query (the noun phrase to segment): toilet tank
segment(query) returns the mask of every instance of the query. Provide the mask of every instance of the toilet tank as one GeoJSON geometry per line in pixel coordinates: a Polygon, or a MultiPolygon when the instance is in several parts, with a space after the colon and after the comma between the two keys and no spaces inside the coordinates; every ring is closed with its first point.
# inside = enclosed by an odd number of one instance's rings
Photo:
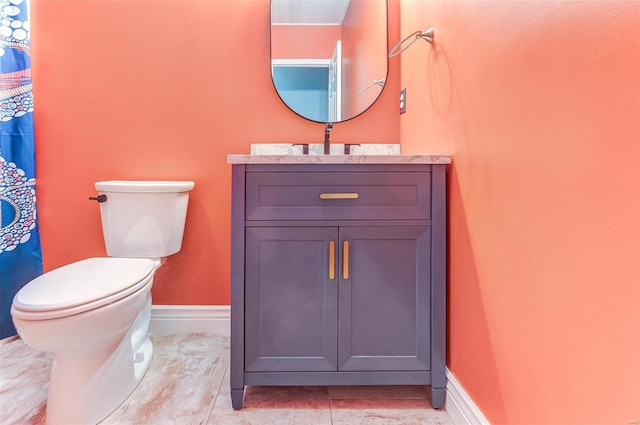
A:
{"type": "Polygon", "coordinates": [[[95,187],[100,195],[106,195],[106,200],[100,203],[100,209],[104,239],[108,256],[120,257],[159,258],[169,256],[181,250],[189,193],[194,186],[194,182],[188,181],[128,181],[114,180],[110,181],[95,182],[95,187]]]}

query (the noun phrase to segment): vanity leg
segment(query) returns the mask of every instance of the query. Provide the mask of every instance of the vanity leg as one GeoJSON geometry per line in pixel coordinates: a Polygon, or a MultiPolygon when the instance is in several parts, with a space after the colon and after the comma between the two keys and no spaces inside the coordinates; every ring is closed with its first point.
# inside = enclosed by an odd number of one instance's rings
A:
{"type": "Polygon", "coordinates": [[[239,410],[242,408],[244,392],[244,388],[240,388],[242,389],[232,389],[230,390],[232,402],[232,406],[234,410],[239,410]]]}
{"type": "Polygon", "coordinates": [[[436,409],[443,408],[445,404],[446,390],[443,388],[436,388],[430,387],[431,402],[432,406],[436,409]]]}

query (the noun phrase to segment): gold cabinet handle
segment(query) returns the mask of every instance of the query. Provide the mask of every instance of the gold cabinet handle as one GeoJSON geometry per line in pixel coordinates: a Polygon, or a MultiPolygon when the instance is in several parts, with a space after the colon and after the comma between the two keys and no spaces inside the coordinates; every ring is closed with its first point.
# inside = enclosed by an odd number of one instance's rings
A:
{"type": "Polygon", "coordinates": [[[330,240],[329,245],[329,279],[332,280],[335,278],[335,242],[330,240]]]}
{"type": "Polygon", "coordinates": [[[359,195],[358,193],[321,193],[320,195],[320,199],[356,199],[360,196],[359,195]]]}
{"type": "Polygon", "coordinates": [[[349,278],[349,242],[344,240],[343,245],[343,277],[345,280],[349,278]]]}

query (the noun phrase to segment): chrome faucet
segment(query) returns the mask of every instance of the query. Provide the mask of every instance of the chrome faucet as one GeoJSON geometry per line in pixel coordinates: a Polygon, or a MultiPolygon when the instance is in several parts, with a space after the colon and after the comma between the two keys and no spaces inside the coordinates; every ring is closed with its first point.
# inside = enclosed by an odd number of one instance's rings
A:
{"type": "Polygon", "coordinates": [[[332,124],[327,122],[325,130],[324,147],[324,154],[330,154],[330,132],[332,129],[332,124]]]}

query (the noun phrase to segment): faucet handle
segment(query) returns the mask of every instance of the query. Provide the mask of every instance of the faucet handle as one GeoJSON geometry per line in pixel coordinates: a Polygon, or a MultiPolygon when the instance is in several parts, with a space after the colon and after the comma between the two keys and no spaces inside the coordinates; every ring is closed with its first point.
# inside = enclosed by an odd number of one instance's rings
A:
{"type": "Polygon", "coordinates": [[[345,143],[344,146],[344,153],[345,155],[349,155],[351,152],[351,146],[359,146],[361,145],[356,143],[348,144],[350,143],[345,143]]]}
{"type": "Polygon", "coordinates": [[[303,150],[303,154],[305,155],[309,154],[309,144],[307,143],[296,143],[298,144],[293,144],[293,146],[302,146],[303,150]]]}

